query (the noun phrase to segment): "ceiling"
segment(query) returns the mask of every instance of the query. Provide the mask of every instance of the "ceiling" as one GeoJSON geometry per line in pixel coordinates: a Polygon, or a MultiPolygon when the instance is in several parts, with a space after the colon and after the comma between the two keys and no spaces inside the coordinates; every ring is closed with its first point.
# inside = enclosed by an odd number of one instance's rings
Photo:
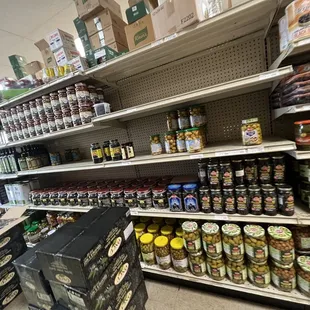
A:
{"type": "MultiPolygon", "coordinates": [[[[0,9],[0,40],[1,44],[0,65],[0,78],[4,76],[9,76],[15,78],[14,74],[7,56],[15,54],[25,56],[28,62],[36,60],[42,61],[41,55],[34,43],[47,36],[51,32],[57,28],[61,29],[72,34],[77,38],[77,35],[73,21],[77,16],[75,5],[73,0],[1,0],[0,9]]],[[[127,0],[116,0],[122,7],[123,11],[128,7],[127,0]]]]}

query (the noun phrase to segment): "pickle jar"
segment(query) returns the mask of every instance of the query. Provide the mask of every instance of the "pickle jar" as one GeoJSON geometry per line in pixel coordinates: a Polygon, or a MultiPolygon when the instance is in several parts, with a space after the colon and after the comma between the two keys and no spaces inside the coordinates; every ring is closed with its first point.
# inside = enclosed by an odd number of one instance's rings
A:
{"type": "Polygon", "coordinates": [[[167,192],[165,187],[156,187],[152,189],[152,199],[154,208],[159,209],[164,209],[168,208],[167,192]]]}
{"type": "Polygon", "coordinates": [[[268,258],[268,247],[264,229],[261,226],[257,225],[245,225],[244,228],[245,238],[244,236],[245,250],[246,254],[249,259],[255,262],[263,262],[267,260],[268,258]]]}
{"type": "Polygon", "coordinates": [[[187,151],[186,147],[185,136],[185,130],[179,130],[177,131],[176,132],[176,139],[177,151],[181,153],[181,152],[185,152],[187,151]]]}
{"type": "Polygon", "coordinates": [[[281,226],[269,226],[267,230],[269,239],[269,249],[270,257],[275,261],[281,264],[289,264],[293,262],[295,258],[294,242],[292,236],[292,232],[288,228],[281,226]]]}
{"type": "Polygon", "coordinates": [[[144,209],[148,209],[152,208],[152,202],[151,189],[149,188],[142,187],[138,189],[137,190],[137,203],[140,208],[144,209]]]}
{"type": "Polygon", "coordinates": [[[158,134],[150,136],[150,140],[151,154],[154,155],[158,155],[162,154],[162,145],[160,140],[160,136],[161,135],[158,134]]]}
{"type": "Polygon", "coordinates": [[[183,130],[192,127],[190,126],[189,111],[186,109],[180,109],[182,110],[177,110],[178,120],[178,125],[179,129],[183,130]]]}
{"type": "Polygon", "coordinates": [[[271,280],[270,269],[267,260],[266,261],[258,263],[250,261],[248,263],[248,276],[249,280],[253,285],[261,288],[265,288],[269,286],[271,280]]]}
{"type": "Polygon", "coordinates": [[[197,184],[193,183],[189,183],[191,184],[187,184],[183,185],[183,195],[184,207],[186,212],[199,212],[198,188],[197,184]]]}
{"type": "Polygon", "coordinates": [[[223,197],[221,191],[221,189],[211,189],[211,193],[210,194],[211,198],[211,202],[212,208],[214,213],[219,214],[223,213],[224,212],[223,207],[223,197]]]}
{"type": "Polygon", "coordinates": [[[226,266],[227,274],[231,282],[238,284],[244,284],[247,278],[247,267],[246,267],[244,259],[241,259],[236,261],[232,261],[228,259],[227,258],[226,266]]]}
{"type": "Polygon", "coordinates": [[[154,243],[154,239],[153,235],[149,233],[144,233],[140,238],[140,245],[142,257],[145,264],[150,265],[154,265],[155,263],[155,254],[154,243]]]}
{"type": "Polygon", "coordinates": [[[204,146],[203,143],[203,141],[199,128],[191,128],[186,130],[185,129],[185,134],[186,146],[187,152],[192,153],[203,151],[202,150],[204,146]]]}
{"type": "Polygon", "coordinates": [[[206,213],[210,213],[212,212],[211,201],[210,192],[208,187],[207,186],[203,186],[199,188],[199,193],[200,207],[202,212],[206,213]]]}
{"type": "Polygon", "coordinates": [[[167,195],[170,211],[174,212],[183,211],[182,190],[182,185],[178,184],[171,184],[169,185],[168,186],[167,195]]]}
{"type": "Polygon", "coordinates": [[[111,188],[110,192],[111,202],[111,206],[114,207],[124,207],[125,203],[124,198],[124,193],[122,188],[120,188],[114,187],[116,188],[111,188]]]}
{"type": "Polygon", "coordinates": [[[111,198],[109,189],[105,188],[100,188],[102,189],[98,189],[98,203],[99,207],[106,207],[111,206],[111,198]]]}
{"type": "Polygon", "coordinates": [[[125,206],[129,208],[134,208],[138,207],[137,200],[137,192],[135,188],[125,188],[124,190],[124,194],[125,206]]]}
{"type": "Polygon", "coordinates": [[[204,250],[206,253],[208,257],[217,257],[218,255],[222,253],[222,244],[220,230],[219,226],[215,223],[206,223],[202,225],[202,241],[204,250]]]}
{"type": "Polygon", "coordinates": [[[167,154],[177,153],[176,138],[176,133],[173,131],[169,131],[171,132],[166,132],[164,136],[165,144],[165,150],[167,154]]]}
{"type": "Polygon", "coordinates": [[[277,195],[275,187],[271,185],[267,184],[262,186],[263,198],[263,204],[264,212],[266,215],[273,216],[277,215],[278,211],[278,206],[277,195]]]}
{"type": "Polygon", "coordinates": [[[308,256],[301,256],[297,258],[297,284],[300,291],[307,296],[310,297],[310,257],[308,256]]]}
{"type": "Polygon", "coordinates": [[[244,258],[244,245],[240,227],[238,225],[234,224],[225,224],[222,226],[223,240],[223,245],[224,251],[228,259],[236,261],[244,258]]]}
{"type": "Polygon", "coordinates": [[[310,249],[310,226],[308,225],[299,225],[297,226],[292,226],[291,229],[293,236],[295,247],[297,250],[302,251],[309,251],[310,249]]]}
{"type": "Polygon", "coordinates": [[[173,226],[167,225],[166,225],[162,227],[160,231],[161,235],[167,237],[169,241],[169,242],[175,237],[173,231],[173,226]]]}
{"type": "MultiPolygon", "coordinates": [[[[176,237],[183,238],[183,234],[183,232],[182,227],[178,227],[175,231],[175,233],[176,237]]],[[[183,240],[182,238],[182,243],[183,241],[183,240]]]]}
{"type": "Polygon", "coordinates": [[[273,283],[279,290],[287,292],[291,292],[292,290],[296,288],[296,272],[293,263],[288,264],[284,264],[276,263],[278,262],[272,260],[271,263],[271,279],[273,283]]]}
{"type": "Polygon", "coordinates": [[[235,198],[234,189],[232,188],[224,188],[223,191],[223,197],[224,209],[225,213],[230,214],[235,214],[236,212],[235,198]]]}
{"type": "Polygon", "coordinates": [[[190,126],[193,127],[200,127],[206,124],[206,116],[205,109],[203,105],[197,105],[189,108],[190,120],[190,126]]]}
{"type": "Polygon", "coordinates": [[[154,242],[155,246],[155,253],[156,261],[160,268],[164,270],[169,269],[171,266],[171,261],[170,250],[169,241],[167,237],[163,236],[160,236],[156,238],[154,242]]]}
{"type": "Polygon", "coordinates": [[[167,127],[169,131],[175,131],[179,129],[178,124],[178,115],[176,111],[171,111],[166,114],[167,122],[167,127]]]}
{"type": "Polygon", "coordinates": [[[249,206],[251,214],[255,215],[259,215],[263,214],[262,197],[261,190],[259,186],[255,185],[250,185],[249,188],[249,206]]]}
{"type": "Polygon", "coordinates": [[[281,185],[277,187],[278,191],[278,202],[279,210],[281,214],[286,216],[290,216],[294,215],[294,196],[292,187],[289,185],[281,185]]]}
{"type": "Polygon", "coordinates": [[[147,231],[147,232],[152,234],[154,237],[154,241],[160,234],[160,226],[157,224],[150,224],[149,226],[148,224],[147,231]]]}
{"type": "Polygon", "coordinates": [[[186,249],[189,253],[195,253],[201,251],[202,247],[201,244],[201,240],[199,228],[197,223],[192,221],[187,221],[182,224],[183,235],[184,245],[186,249]]]}
{"type": "Polygon", "coordinates": [[[234,179],[236,184],[239,185],[243,185],[244,183],[244,169],[243,160],[241,159],[234,159],[233,158],[232,163],[234,174],[234,179]]]}
{"type": "Polygon", "coordinates": [[[188,260],[189,258],[189,264],[191,272],[196,276],[201,276],[205,275],[206,271],[206,261],[205,254],[201,251],[200,251],[196,253],[189,253],[188,260]]]}
{"type": "Polygon", "coordinates": [[[183,240],[183,239],[178,237],[171,240],[170,244],[171,250],[170,248],[171,253],[171,257],[174,270],[181,273],[188,271],[188,254],[184,247],[183,240]]]}
{"type": "Polygon", "coordinates": [[[217,256],[212,256],[212,257],[207,255],[207,270],[208,274],[212,279],[220,281],[224,279],[226,274],[226,269],[224,260],[222,254],[218,254],[217,256]]]}
{"type": "Polygon", "coordinates": [[[238,185],[235,189],[236,196],[236,203],[237,213],[243,215],[247,215],[249,212],[249,198],[246,186],[242,185],[238,185]]]}

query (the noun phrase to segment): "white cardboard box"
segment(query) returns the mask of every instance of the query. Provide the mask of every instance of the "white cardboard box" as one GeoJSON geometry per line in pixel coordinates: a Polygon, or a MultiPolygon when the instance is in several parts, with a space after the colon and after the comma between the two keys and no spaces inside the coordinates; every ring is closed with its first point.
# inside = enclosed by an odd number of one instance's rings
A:
{"type": "Polygon", "coordinates": [[[49,34],[47,40],[52,51],[54,52],[63,47],[67,47],[73,50],[74,49],[76,49],[74,40],[74,36],[66,32],[59,29],[56,29],[56,30],[49,34]]]}
{"type": "Polygon", "coordinates": [[[88,64],[86,59],[81,57],[77,57],[75,58],[68,62],[70,63],[68,64],[72,64],[75,68],[75,69],[80,71],[84,71],[89,68],[88,64]]]}
{"type": "Polygon", "coordinates": [[[64,48],[61,48],[55,52],[54,53],[55,58],[58,66],[63,66],[67,64],[68,64],[68,62],[75,58],[80,56],[78,51],[75,49],[71,49],[66,47],[62,47],[64,48]]]}

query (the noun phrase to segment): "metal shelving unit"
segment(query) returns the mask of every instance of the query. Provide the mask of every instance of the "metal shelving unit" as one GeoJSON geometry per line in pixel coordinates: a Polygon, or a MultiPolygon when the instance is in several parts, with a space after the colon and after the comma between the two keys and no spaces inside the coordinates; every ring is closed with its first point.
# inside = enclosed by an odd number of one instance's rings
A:
{"type": "Polygon", "coordinates": [[[272,111],[272,115],[273,119],[276,119],[286,114],[292,114],[304,112],[310,111],[310,103],[308,104],[297,105],[291,106],[283,107],[275,109],[272,111]]]}
{"type": "Polygon", "coordinates": [[[295,158],[295,159],[300,160],[310,159],[310,151],[303,151],[294,150],[290,151],[286,151],[286,153],[290,155],[295,158]]]}

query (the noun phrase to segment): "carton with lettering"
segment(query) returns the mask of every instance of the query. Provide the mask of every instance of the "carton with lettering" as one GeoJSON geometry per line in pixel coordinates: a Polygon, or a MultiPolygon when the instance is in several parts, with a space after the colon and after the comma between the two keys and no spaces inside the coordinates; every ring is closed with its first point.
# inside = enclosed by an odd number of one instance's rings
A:
{"type": "Polygon", "coordinates": [[[48,42],[51,49],[51,51],[55,52],[56,51],[63,47],[65,47],[72,50],[76,49],[75,43],[74,40],[74,36],[62,30],[58,29],[56,29],[48,35],[48,42]]]}
{"type": "Polygon", "coordinates": [[[33,61],[33,62],[26,64],[25,67],[26,72],[30,75],[34,75],[38,72],[44,68],[44,67],[43,63],[42,63],[38,61],[33,61]]]}
{"type": "Polygon", "coordinates": [[[49,45],[46,40],[43,39],[39,41],[33,44],[35,44],[35,45],[40,51],[42,55],[43,60],[45,67],[52,67],[57,66],[56,59],[55,61],[54,55],[49,46],[49,45]]]}
{"type": "Polygon", "coordinates": [[[54,53],[55,58],[58,66],[63,66],[67,64],[73,59],[80,56],[79,52],[75,49],[72,49],[63,47],[64,48],[61,48],[55,52],[54,53]]]}
{"type": "Polygon", "coordinates": [[[83,71],[84,71],[89,68],[87,61],[85,58],[79,56],[75,58],[70,61],[69,60],[69,64],[73,65],[74,66],[76,70],[83,71]]]}

